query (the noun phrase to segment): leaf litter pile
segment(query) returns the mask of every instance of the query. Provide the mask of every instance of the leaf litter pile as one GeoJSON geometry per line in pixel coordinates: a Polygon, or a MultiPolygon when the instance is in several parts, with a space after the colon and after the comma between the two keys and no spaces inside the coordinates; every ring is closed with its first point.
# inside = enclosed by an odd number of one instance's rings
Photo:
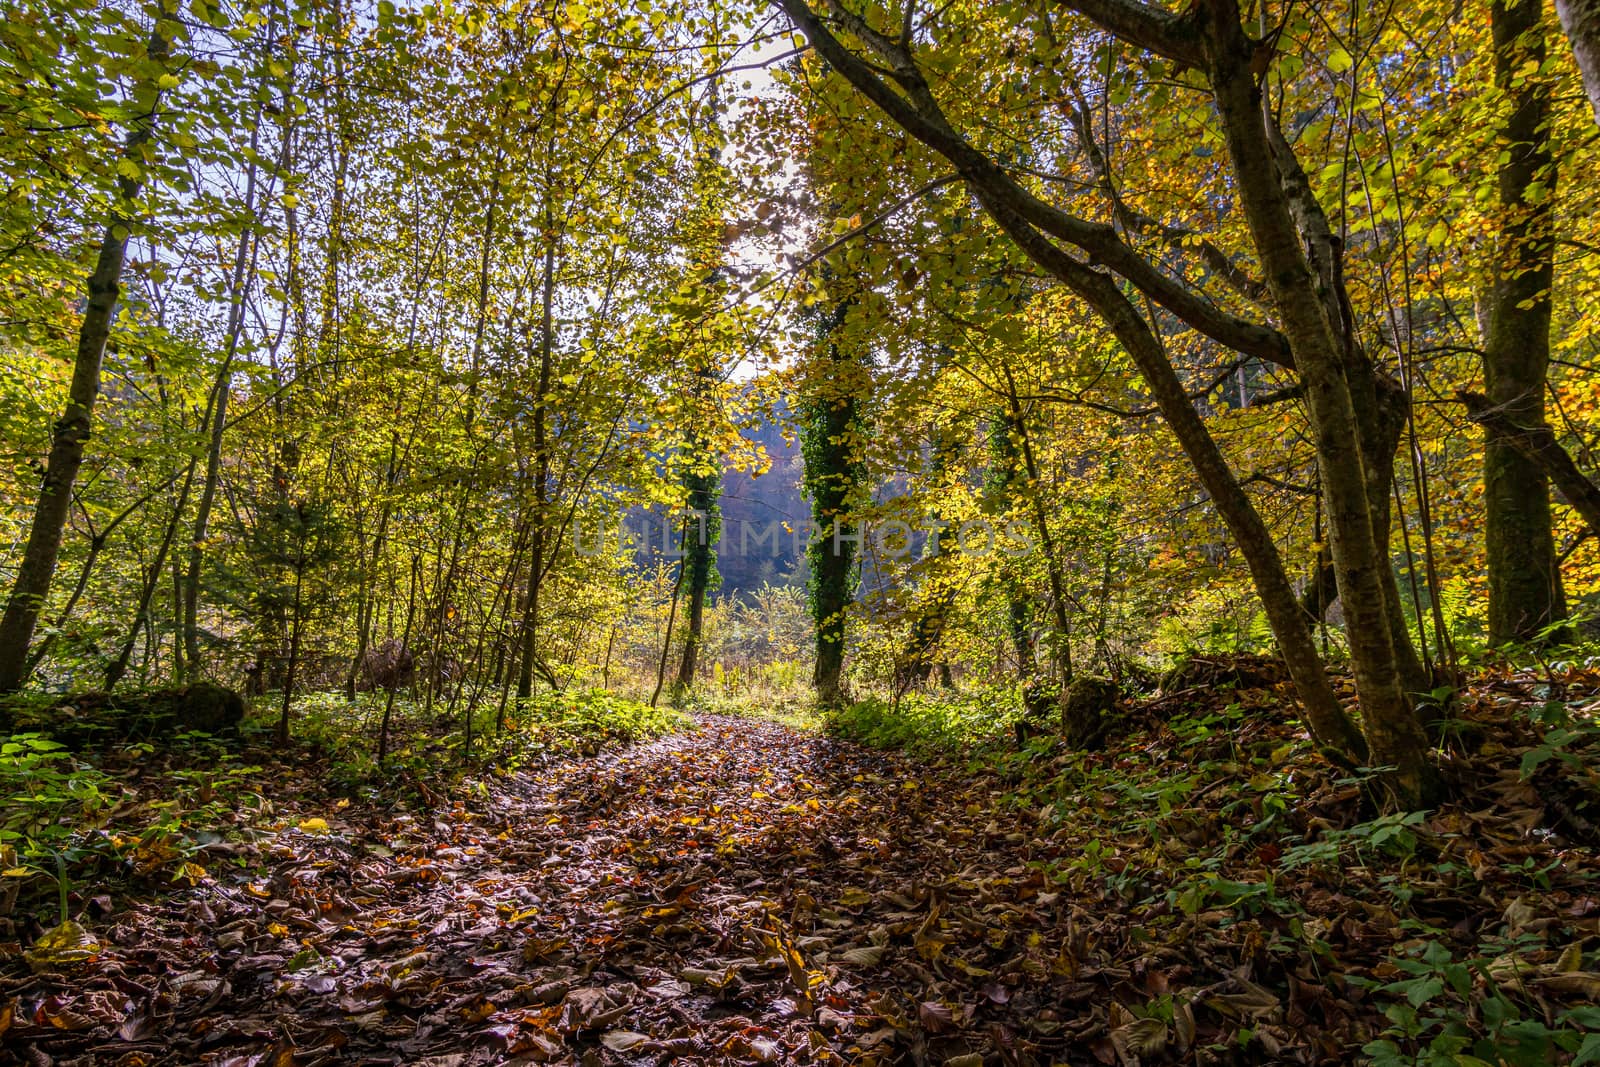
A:
{"type": "MultiPolygon", "coordinates": [[[[84,922],[82,951],[14,942],[0,961],[0,1063],[224,1065],[578,1063],[1048,1064],[1413,1062],[1415,1052],[1445,1048],[1454,1064],[1600,1060],[1600,894],[1590,821],[1598,780],[1591,727],[1536,731],[1522,713],[1542,700],[1531,681],[1506,677],[1472,690],[1444,761],[1456,799],[1429,814],[1374,818],[1362,810],[1360,782],[1311,754],[1268,689],[1182,694],[1133,711],[1134,733],[1089,756],[1043,744],[971,764],[881,752],[759,720],[703,716],[681,734],[471,783],[429,813],[402,814],[359,804],[300,812],[247,847],[241,870],[214,869],[190,887],[126,901],[84,922]]],[[[1595,700],[1595,679],[1576,676],[1561,686],[1567,706],[1595,700]]]]}

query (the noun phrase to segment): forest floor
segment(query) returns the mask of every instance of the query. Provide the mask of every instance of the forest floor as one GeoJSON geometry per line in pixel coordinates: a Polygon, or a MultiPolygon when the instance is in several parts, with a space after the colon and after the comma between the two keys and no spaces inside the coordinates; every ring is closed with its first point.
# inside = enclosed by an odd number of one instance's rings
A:
{"type": "Polygon", "coordinates": [[[629,747],[549,759],[541,766],[472,781],[431,811],[407,814],[360,802],[301,809],[250,845],[241,869],[193,873],[192,886],[99,905],[94,958],[57,969],[0,958],[0,1062],[35,1064],[482,1064],[502,1062],[980,1064],[1194,1062],[1327,1062],[1454,1049],[1452,1062],[1544,1062],[1596,1055],[1600,889],[1595,856],[1542,829],[1537,783],[1516,768],[1563,762],[1510,750],[1512,773],[1482,772],[1458,803],[1426,816],[1358,821],[1357,786],[1290,742],[1280,716],[1251,716],[1234,701],[1219,729],[1158,727],[1106,755],[1085,757],[1039,746],[984,769],[883,751],[757,719],[699,715],[688,729],[629,747]]]}

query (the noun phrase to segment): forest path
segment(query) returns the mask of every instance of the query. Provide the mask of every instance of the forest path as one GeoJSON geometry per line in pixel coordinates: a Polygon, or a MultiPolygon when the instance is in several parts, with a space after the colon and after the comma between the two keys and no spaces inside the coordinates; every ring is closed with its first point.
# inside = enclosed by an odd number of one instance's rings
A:
{"type": "Polygon", "coordinates": [[[755,719],[698,716],[694,729],[627,749],[559,761],[486,782],[465,801],[422,818],[342,811],[292,824],[264,851],[265,877],[230,883],[227,875],[112,917],[106,953],[72,989],[70,1025],[37,1046],[55,1057],[90,1055],[84,1063],[392,1063],[925,1062],[975,1065],[1005,1049],[1062,1050],[1074,1034],[1104,1028],[1104,1011],[1059,1018],[1064,999],[1088,999],[1096,987],[1063,969],[1064,938],[1084,936],[1036,867],[1032,832],[1004,808],[993,779],[970,782],[898,754],[884,754],[755,719]]]}

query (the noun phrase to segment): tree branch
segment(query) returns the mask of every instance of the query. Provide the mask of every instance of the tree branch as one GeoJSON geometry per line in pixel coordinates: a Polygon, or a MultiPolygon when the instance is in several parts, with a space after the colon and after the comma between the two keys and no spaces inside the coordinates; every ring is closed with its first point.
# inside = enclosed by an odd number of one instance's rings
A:
{"type": "Polygon", "coordinates": [[[1468,417],[1543,469],[1553,483],[1593,532],[1600,533],[1600,487],[1581,471],[1547,426],[1523,426],[1502,406],[1494,405],[1487,397],[1466,389],[1458,389],[1455,396],[1467,409],[1468,417]]]}
{"type": "MultiPolygon", "coordinates": [[[[804,0],[776,0],[821,57],[896,124],[951,163],[977,197],[997,205],[1039,233],[1071,245],[1089,258],[1088,268],[1102,263],[1193,329],[1230,348],[1290,368],[1295,364],[1286,339],[1275,329],[1231,314],[1182,281],[1171,277],[1123,241],[1112,226],[1081,219],[1038,199],[949,125],[910,54],[868,27],[860,39],[894,68],[894,80],[906,89],[904,95],[884,82],[864,59],[845,47],[804,0]]],[[[830,15],[847,29],[865,26],[860,18],[842,10],[838,0],[825,0],[830,15]]]]}

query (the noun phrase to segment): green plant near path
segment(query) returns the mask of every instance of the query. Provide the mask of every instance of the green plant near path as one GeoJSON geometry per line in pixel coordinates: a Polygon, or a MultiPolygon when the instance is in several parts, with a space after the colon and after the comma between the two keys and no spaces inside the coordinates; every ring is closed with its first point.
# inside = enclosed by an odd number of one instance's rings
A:
{"type": "Polygon", "coordinates": [[[110,782],[104,774],[86,762],[72,755],[63,745],[35,732],[9,736],[0,746],[0,795],[4,800],[4,814],[0,816],[0,845],[15,848],[19,855],[39,857],[65,847],[70,838],[96,826],[113,798],[109,796],[110,782]]]}
{"type": "Polygon", "coordinates": [[[1012,737],[1013,724],[1022,717],[1021,701],[1014,686],[1002,686],[970,692],[908,693],[895,702],[872,696],[829,713],[828,727],[840,735],[872,746],[938,753],[953,753],[1005,742],[1012,737]]]}
{"type": "Polygon", "coordinates": [[[1516,953],[1539,945],[1537,938],[1526,938],[1525,943],[1509,945],[1507,954],[1492,958],[1481,954],[1459,957],[1438,940],[1430,940],[1390,957],[1389,966],[1399,976],[1385,983],[1352,975],[1350,982],[1369,989],[1382,1003],[1391,1025],[1383,1036],[1363,1046],[1374,1067],[1425,1065],[1429,1067],[1537,1067],[1569,1054],[1571,1065],[1600,1063],[1600,1007],[1580,1007],[1561,1012],[1550,1026],[1528,997],[1528,978],[1516,953]]]}

